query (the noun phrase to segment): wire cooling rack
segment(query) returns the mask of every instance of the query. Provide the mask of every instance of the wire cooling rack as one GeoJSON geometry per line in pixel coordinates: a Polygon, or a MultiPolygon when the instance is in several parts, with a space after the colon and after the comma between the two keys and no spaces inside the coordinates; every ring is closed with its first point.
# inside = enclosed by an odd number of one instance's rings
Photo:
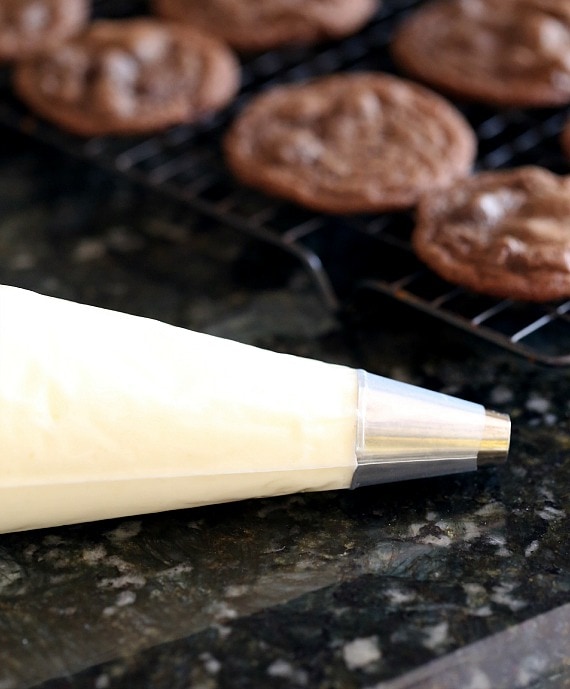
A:
{"type": "MultiPolygon", "coordinates": [[[[534,304],[484,297],[442,281],[416,259],[409,242],[414,219],[409,212],[350,217],[322,215],[242,187],[226,170],[219,141],[227,126],[253,94],[278,83],[294,82],[331,72],[367,69],[398,73],[386,49],[395,25],[424,0],[384,0],[373,20],[359,33],[346,39],[316,46],[288,48],[242,58],[242,86],[237,98],[226,110],[197,125],[173,127],[158,135],[143,137],[78,139],[32,116],[12,95],[7,68],[1,77],[0,122],[27,132],[40,140],[113,171],[243,233],[287,252],[309,274],[326,305],[337,313],[358,294],[388,297],[536,362],[552,366],[570,366],[570,302],[534,304]]],[[[480,144],[476,169],[495,169],[527,164],[541,165],[561,174],[570,171],[559,145],[559,133],[568,114],[567,108],[550,109],[502,110],[456,103],[475,129],[480,144]]],[[[136,0],[94,0],[93,16],[122,17],[149,12],[145,2],[136,0]]]]}

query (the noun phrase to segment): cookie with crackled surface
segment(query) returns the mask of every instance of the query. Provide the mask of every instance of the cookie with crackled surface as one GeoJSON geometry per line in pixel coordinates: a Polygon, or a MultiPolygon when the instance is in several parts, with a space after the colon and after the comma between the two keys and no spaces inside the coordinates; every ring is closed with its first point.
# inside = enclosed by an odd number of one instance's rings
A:
{"type": "Polygon", "coordinates": [[[224,139],[224,149],[227,163],[234,175],[247,185],[318,211],[343,214],[403,209],[413,206],[422,192],[439,187],[470,173],[476,152],[476,139],[472,128],[460,112],[444,98],[421,86],[388,74],[364,72],[347,72],[319,78],[308,82],[273,87],[253,99],[235,119],[224,139]]]}
{"type": "Polygon", "coordinates": [[[193,122],[224,107],[232,101],[240,86],[240,68],[238,60],[231,49],[216,39],[187,26],[177,26],[151,17],[134,19],[93,21],[84,32],[50,52],[16,65],[14,72],[14,87],[21,99],[37,114],[66,130],[81,136],[140,134],[160,130],[172,125],[193,122]]]}
{"type": "Polygon", "coordinates": [[[477,292],[501,298],[540,302],[570,297],[570,176],[559,176],[544,168],[526,166],[502,171],[483,172],[423,197],[417,206],[415,227],[412,236],[412,246],[419,258],[445,280],[477,292]]]}
{"type": "Polygon", "coordinates": [[[153,12],[168,19],[189,23],[213,34],[241,52],[266,50],[289,44],[310,44],[329,39],[337,39],[355,33],[367,23],[380,6],[380,0],[293,0],[152,0],[151,7],[153,12]]]}
{"type": "Polygon", "coordinates": [[[570,2],[566,0],[430,0],[402,20],[392,36],[390,49],[395,62],[405,73],[450,95],[499,107],[548,107],[570,103],[570,2]]]}
{"type": "Polygon", "coordinates": [[[0,0],[0,62],[7,62],[24,59],[53,47],[83,29],[90,18],[90,4],[88,0],[0,0]]]}

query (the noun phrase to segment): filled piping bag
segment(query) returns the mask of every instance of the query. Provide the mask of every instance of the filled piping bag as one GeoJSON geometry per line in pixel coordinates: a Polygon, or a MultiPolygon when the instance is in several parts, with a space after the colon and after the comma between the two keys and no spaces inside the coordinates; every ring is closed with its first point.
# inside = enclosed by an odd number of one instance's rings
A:
{"type": "Polygon", "coordinates": [[[337,489],[474,470],[482,464],[506,461],[510,438],[510,419],[476,404],[344,366],[274,352],[139,317],[0,285],[0,533],[299,492],[337,489]]]}

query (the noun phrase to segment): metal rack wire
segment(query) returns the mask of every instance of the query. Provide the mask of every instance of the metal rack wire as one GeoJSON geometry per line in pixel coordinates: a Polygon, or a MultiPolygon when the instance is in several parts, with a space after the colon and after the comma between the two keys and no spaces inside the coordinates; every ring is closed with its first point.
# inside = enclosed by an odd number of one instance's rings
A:
{"type": "MultiPolygon", "coordinates": [[[[424,0],[384,0],[376,16],[361,32],[344,40],[315,46],[288,48],[242,58],[242,88],[234,103],[223,112],[196,125],[174,127],[156,135],[144,137],[78,139],[32,116],[13,96],[6,69],[1,84],[0,121],[66,151],[129,178],[230,227],[287,252],[308,272],[328,308],[338,312],[349,298],[360,291],[387,296],[538,363],[553,366],[570,366],[570,302],[534,304],[482,297],[442,281],[418,261],[412,251],[409,239],[414,220],[410,212],[350,217],[321,215],[245,188],[226,171],[219,143],[226,127],[253,94],[276,83],[291,82],[330,72],[369,69],[398,73],[386,49],[395,24],[424,0]]],[[[477,169],[494,169],[526,164],[541,165],[557,172],[570,172],[559,145],[559,133],[568,114],[566,109],[495,110],[486,107],[457,103],[476,131],[479,143],[477,169]]],[[[145,2],[134,0],[94,0],[94,16],[121,17],[148,12],[145,2]]]]}

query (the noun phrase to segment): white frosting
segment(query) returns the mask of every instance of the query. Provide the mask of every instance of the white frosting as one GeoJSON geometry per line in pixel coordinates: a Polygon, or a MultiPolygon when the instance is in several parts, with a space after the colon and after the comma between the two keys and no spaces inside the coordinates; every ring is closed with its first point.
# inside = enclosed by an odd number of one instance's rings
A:
{"type": "Polygon", "coordinates": [[[40,527],[309,490],[347,488],[356,466],[355,445],[357,378],[354,369],[260,349],[151,320],[62,300],[7,286],[0,286],[0,532],[40,527]]]}

